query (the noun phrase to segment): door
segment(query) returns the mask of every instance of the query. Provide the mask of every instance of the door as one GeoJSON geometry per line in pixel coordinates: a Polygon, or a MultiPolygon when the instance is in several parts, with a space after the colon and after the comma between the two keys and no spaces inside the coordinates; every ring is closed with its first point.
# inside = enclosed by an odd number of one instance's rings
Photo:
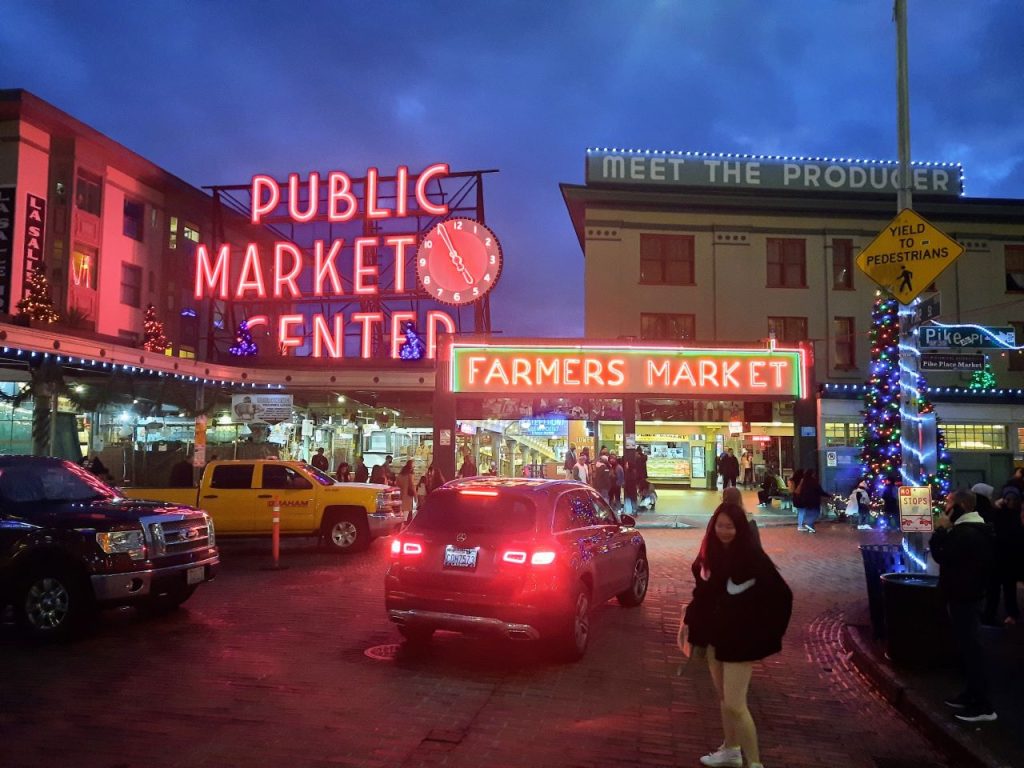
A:
{"type": "Polygon", "coordinates": [[[605,581],[609,595],[615,595],[629,587],[632,578],[635,555],[635,549],[633,545],[633,532],[621,525],[614,512],[600,495],[591,491],[589,495],[594,511],[595,522],[605,531],[605,541],[606,555],[604,559],[605,581]]]}
{"type": "Polygon", "coordinates": [[[280,504],[280,519],[281,531],[285,533],[309,533],[313,531],[315,520],[315,497],[312,483],[295,469],[284,464],[261,464],[262,470],[255,508],[255,524],[259,530],[266,531],[272,529],[272,510],[275,500],[280,504]]]}
{"type": "Polygon", "coordinates": [[[209,483],[200,489],[199,506],[211,515],[218,532],[231,533],[248,533],[254,530],[255,522],[253,488],[254,465],[250,463],[217,464],[213,468],[209,483]]]}

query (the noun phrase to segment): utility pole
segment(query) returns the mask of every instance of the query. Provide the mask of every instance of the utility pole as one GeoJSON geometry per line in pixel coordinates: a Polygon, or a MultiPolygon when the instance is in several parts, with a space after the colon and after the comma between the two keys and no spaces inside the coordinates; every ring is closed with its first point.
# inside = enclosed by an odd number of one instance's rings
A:
{"type": "MultiPolygon", "coordinates": [[[[934,455],[936,447],[934,430],[924,430],[920,411],[918,386],[919,376],[919,353],[917,337],[913,327],[914,310],[920,299],[915,298],[909,305],[901,304],[898,312],[899,318],[900,413],[901,417],[901,473],[904,484],[915,486],[922,484],[922,455],[934,455]],[[930,446],[923,445],[927,441],[932,442],[930,446]]],[[[897,196],[897,214],[904,210],[913,210],[911,160],[907,36],[907,17],[906,0],[894,0],[894,17],[897,35],[898,148],[899,170],[899,182],[897,196]]],[[[920,533],[907,534],[907,548],[923,560],[924,554],[924,535],[920,533]]]]}

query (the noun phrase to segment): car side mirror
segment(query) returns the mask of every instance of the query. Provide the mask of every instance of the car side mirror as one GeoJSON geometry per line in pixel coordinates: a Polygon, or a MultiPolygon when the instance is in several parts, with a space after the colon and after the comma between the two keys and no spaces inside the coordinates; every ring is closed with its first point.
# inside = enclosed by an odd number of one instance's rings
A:
{"type": "Polygon", "coordinates": [[[628,514],[623,514],[620,516],[621,524],[628,527],[632,527],[636,525],[636,519],[632,516],[628,514]]]}

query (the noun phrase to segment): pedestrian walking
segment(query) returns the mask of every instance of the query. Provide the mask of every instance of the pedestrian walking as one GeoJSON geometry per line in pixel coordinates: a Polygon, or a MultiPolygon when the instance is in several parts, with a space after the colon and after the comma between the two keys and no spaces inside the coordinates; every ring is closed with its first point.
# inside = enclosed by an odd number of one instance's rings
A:
{"type": "Polygon", "coordinates": [[[749,768],[762,768],[756,729],[747,701],[754,662],[779,652],[792,610],[792,592],[767,554],[755,544],[745,512],[736,505],[723,503],[717,508],[708,524],[698,555],[691,567],[695,584],[691,600],[684,613],[677,639],[681,651],[688,658],[704,655],[718,697],[724,738],[719,748],[699,759],[703,766],[742,768],[745,759],[749,768]]]}
{"type": "Polygon", "coordinates": [[[633,461],[626,460],[623,465],[623,478],[622,482],[624,499],[624,513],[631,515],[635,515],[639,512],[638,505],[638,483],[637,472],[633,461]]]}
{"type": "Polygon", "coordinates": [[[888,530],[899,530],[899,502],[898,491],[900,484],[900,476],[896,473],[890,473],[886,478],[882,493],[884,520],[884,527],[888,530]]]}
{"type": "Polygon", "coordinates": [[[975,510],[975,493],[958,489],[947,497],[945,512],[935,523],[936,529],[929,542],[931,554],[940,567],[939,590],[946,602],[954,637],[966,684],[963,691],[944,702],[956,711],[955,718],[967,722],[995,721],[997,717],[991,699],[984,652],[979,640],[982,603],[991,574],[991,566],[994,555],[994,533],[975,510]]]}
{"type": "Polygon", "coordinates": [[[758,524],[751,513],[744,508],[742,494],[738,488],[732,487],[723,490],[722,499],[722,504],[731,504],[740,507],[744,512],[751,530],[752,537],[757,547],[761,548],[761,542],[758,524]]]}
{"type": "Polygon", "coordinates": [[[995,560],[986,593],[981,623],[991,626],[999,626],[998,611],[1001,596],[1005,615],[1002,623],[1008,626],[1018,624],[1020,617],[1017,596],[1017,582],[1021,576],[1022,564],[1024,560],[1024,531],[1021,519],[1022,496],[1016,485],[1008,485],[1002,489],[1001,495],[992,506],[989,520],[995,535],[995,560]]]}
{"type": "Polygon", "coordinates": [[[611,455],[609,460],[610,468],[612,472],[612,483],[609,494],[610,503],[613,509],[619,510],[622,506],[622,488],[624,480],[624,472],[622,462],[615,455],[611,455]]]}
{"type": "Polygon", "coordinates": [[[413,515],[413,504],[416,493],[414,481],[413,466],[413,461],[409,460],[403,465],[396,478],[396,483],[400,490],[401,496],[401,510],[406,519],[406,522],[411,522],[413,515]]]}
{"type": "Polygon", "coordinates": [[[329,471],[329,461],[324,453],[325,449],[322,447],[318,447],[310,462],[312,466],[324,472],[329,471]]]}
{"type": "Polygon", "coordinates": [[[573,472],[573,479],[577,480],[584,483],[589,483],[590,479],[590,472],[588,466],[588,454],[584,451],[579,454],[576,465],[573,472]]]}
{"type": "Polygon", "coordinates": [[[577,462],[576,446],[570,443],[563,463],[563,468],[566,479],[574,479],[573,474],[575,466],[577,462]]]}
{"type": "Polygon", "coordinates": [[[793,503],[797,508],[797,518],[798,526],[796,530],[811,533],[816,533],[815,524],[819,516],[821,503],[823,498],[831,498],[831,494],[824,491],[818,480],[816,472],[812,469],[804,470],[803,476],[793,498],[793,503]]]}
{"type": "Polygon", "coordinates": [[[593,467],[592,478],[592,483],[594,487],[606,502],[610,502],[610,492],[613,475],[604,455],[599,454],[599,456],[593,467]]]}

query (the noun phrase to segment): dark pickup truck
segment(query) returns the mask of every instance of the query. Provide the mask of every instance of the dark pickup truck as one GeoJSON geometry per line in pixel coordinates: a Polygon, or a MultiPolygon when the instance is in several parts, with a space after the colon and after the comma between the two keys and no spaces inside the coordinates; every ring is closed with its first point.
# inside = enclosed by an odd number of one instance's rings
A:
{"type": "Polygon", "coordinates": [[[213,523],[207,514],[191,507],[126,499],[80,466],[59,459],[28,456],[0,456],[0,614],[8,606],[21,629],[34,640],[60,639],[70,634],[98,607],[133,605],[153,611],[175,608],[189,598],[200,583],[213,579],[219,563],[213,523]]]}

